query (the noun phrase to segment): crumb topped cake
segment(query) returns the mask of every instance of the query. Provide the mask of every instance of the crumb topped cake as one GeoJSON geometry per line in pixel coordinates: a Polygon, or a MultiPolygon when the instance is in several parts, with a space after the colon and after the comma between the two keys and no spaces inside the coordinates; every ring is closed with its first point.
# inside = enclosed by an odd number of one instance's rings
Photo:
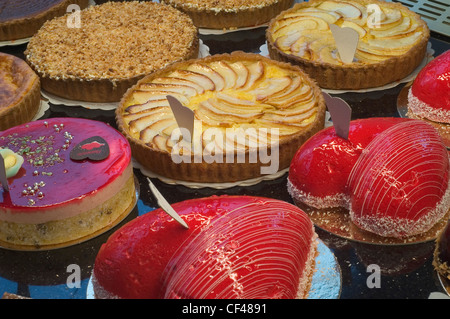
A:
{"type": "Polygon", "coordinates": [[[117,126],[130,141],[134,158],[146,168],[160,175],[177,180],[200,182],[235,182],[275,173],[288,167],[294,153],[302,143],[324,126],[325,106],[323,96],[315,83],[297,67],[268,59],[257,54],[234,52],[173,64],[144,78],[128,91],[116,111],[117,126]],[[190,144],[187,136],[182,136],[166,95],[174,97],[192,112],[194,124],[190,144]]]}
{"type": "Polygon", "coordinates": [[[0,41],[7,41],[27,38],[33,36],[46,21],[56,17],[64,15],[67,11],[68,6],[72,4],[77,5],[82,9],[88,6],[89,0],[41,0],[37,1],[27,0],[3,0],[0,6],[0,41]]]}
{"type": "Polygon", "coordinates": [[[188,225],[190,229],[185,229],[160,209],[140,216],[125,225],[112,235],[100,249],[95,261],[92,279],[96,299],[110,298],[189,299],[284,299],[307,298],[310,289],[317,251],[317,237],[312,222],[303,211],[291,204],[278,200],[260,197],[224,195],[190,200],[173,204],[174,208],[188,225]]]}
{"type": "Polygon", "coordinates": [[[130,2],[112,2],[90,7],[80,12],[80,27],[68,27],[66,16],[54,19],[45,24],[31,40],[25,53],[28,62],[41,78],[43,90],[53,94],[73,100],[97,102],[118,102],[127,89],[145,75],[176,61],[197,57],[199,46],[196,28],[188,16],[169,6],[157,3],[132,1],[130,2]]]}
{"type": "Polygon", "coordinates": [[[14,56],[0,52],[0,130],[4,130],[19,124],[25,123],[33,119],[39,109],[41,99],[40,86],[40,82],[39,78],[34,71],[30,68],[26,62],[14,56]]]}
{"type": "Polygon", "coordinates": [[[225,29],[242,27],[257,26],[268,22],[272,18],[282,11],[292,6],[294,0],[201,0],[163,0],[160,2],[168,4],[188,14],[193,20],[197,27],[216,29],[225,29]]]}
{"type": "Polygon", "coordinates": [[[4,131],[0,135],[0,151],[5,163],[9,190],[0,189],[0,245],[7,248],[30,249],[64,245],[90,236],[101,230],[112,227],[135,201],[135,189],[130,150],[127,140],[118,132],[105,123],[90,120],[71,118],[54,118],[27,123],[4,131]],[[93,157],[101,152],[103,157],[93,157]]]}
{"type": "Polygon", "coordinates": [[[270,56],[275,59],[289,62],[300,65],[318,82],[320,87],[331,89],[359,89],[381,86],[402,79],[413,71],[421,62],[425,55],[430,34],[427,25],[418,15],[399,3],[393,3],[375,0],[314,0],[297,4],[292,8],[283,12],[271,21],[266,33],[270,56]],[[346,63],[341,60],[337,47],[330,28],[331,23],[343,28],[351,28],[358,33],[359,39],[354,58],[352,62],[346,63]]]}

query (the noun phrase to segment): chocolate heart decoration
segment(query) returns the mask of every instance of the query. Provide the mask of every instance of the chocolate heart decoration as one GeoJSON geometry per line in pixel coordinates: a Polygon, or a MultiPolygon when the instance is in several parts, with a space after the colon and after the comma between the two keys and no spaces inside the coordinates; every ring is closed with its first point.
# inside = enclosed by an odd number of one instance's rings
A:
{"type": "Polygon", "coordinates": [[[87,159],[95,161],[100,161],[105,159],[109,156],[110,152],[109,146],[107,142],[103,138],[99,136],[95,136],[84,140],[75,146],[72,150],[69,157],[73,160],[82,160],[87,159]]]}

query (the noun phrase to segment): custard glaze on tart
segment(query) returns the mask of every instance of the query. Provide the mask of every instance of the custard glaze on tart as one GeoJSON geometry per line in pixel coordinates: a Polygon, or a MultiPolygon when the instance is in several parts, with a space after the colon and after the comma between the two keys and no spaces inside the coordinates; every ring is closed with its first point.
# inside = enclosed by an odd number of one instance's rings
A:
{"type": "Polygon", "coordinates": [[[41,0],[37,1],[29,0],[3,0],[0,5],[0,41],[6,41],[27,38],[33,36],[46,21],[58,16],[64,15],[67,11],[67,7],[71,4],[76,4],[82,9],[88,6],[89,0],[41,0]]]}
{"type": "Polygon", "coordinates": [[[325,104],[320,90],[314,82],[296,66],[271,60],[256,54],[233,52],[174,64],[150,75],[140,81],[127,92],[116,112],[117,123],[119,128],[130,141],[135,159],[148,169],[163,176],[184,181],[209,182],[233,182],[262,176],[262,167],[267,166],[261,162],[261,158],[252,160],[264,148],[278,153],[278,171],[288,167],[295,152],[304,141],[324,126],[325,104]],[[172,95],[195,113],[195,126],[191,145],[176,135],[178,126],[168,102],[166,95],[172,95]],[[173,160],[172,154],[183,155],[185,160],[173,160]],[[213,161],[205,159],[205,152],[213,157],[213,161]]]}
{"type": "Polygon", "coordinates": [[[40,83],[39,78],[32,69],[28,66],[26,62],[14,56],[0,52],[0,130],[4,130],[9,128],[32,120],[38,111],[40,106],[40,83]]]}
{"type": "Polygon", "coordinates": [[[400,4],[374,0],[347,0],[343,1],[333,0],[313,0],[308,2],[300,3],[282,13],[272,20],[266,34],[270,56],[275,59],[289,62],[299,65],[318,82],[320,87],[334,89],[357,89],[381,86],[400,79],[412,72],[424,58],[429,37],[429,30],[425,22],[416,14],[400,4]],[[341,61],[329,24],[335,24],[341,27],[348,27],[357,31],[359,35],[359,41],[353,62],[346,64],[341,61]]]}
{"type": "Polygon", "coordinates": [[[25,53],[27,60],[41,78],[42,86],[45,91],[67,99],[96,102],[118,102],[129,87],[145,75],[176,61],[197,57],[199,45],[196,28],[188,16],[171,7],[157,3],[131,1],[133,2],[111,2],[81,10],[81,28],[69,28],[65,17],[56,18],[46,23],[31,40],[25,53]]]}
{"type": "Polygon", "coordinates": [[[193,19],[194,23],[197,27],[217,29],[227,29],[231,28],[255,26],[268,22],[274,17],[282,11],[291,7],[294,0],[201,0],[163,0],[160,2],[168,4],[188,14],[193,19]]]}

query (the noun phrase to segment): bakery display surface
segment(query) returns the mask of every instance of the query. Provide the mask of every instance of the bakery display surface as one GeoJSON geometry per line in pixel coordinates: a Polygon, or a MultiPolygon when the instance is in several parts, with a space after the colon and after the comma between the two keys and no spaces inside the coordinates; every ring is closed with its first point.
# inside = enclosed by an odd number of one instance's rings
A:
{"type": "MultiPolygon", "coordinates": [[[[320,228],[315,228],[320,240],[336,259],[340,269],[341,288],[339,298],[344,299],[415,299],[426,299],[434,292],[446,292],[432,263],[435,241],[431,240],[405,245],[393,245],[373,244],[347,239],[320,228]],[[376,281],[371,285],[368,280],[379,275],[380,287],[376,286],[376,281]]],[[[133,210],[120,224],[101,235],[79,244],[55,250],[23,251],[0,249],[0,295],[6,292],[36,299],[87,299],[95,260],[101,246],[121,227],[137,218],[153,211],[158,205],[149,188],[146,176],[135,167],[134,173],[140,187],[140,195],[133,210]],[[70,281],[77,277],[80,281],[70,281]]],[[[181,185],[165,183],[156,178],[152,178],[153,183],[171,204],[193,199],[225,195],[233,196],[238,195],[258,196],[280,200],[293,204],[293,200],[287,190],[288,172],[274,180],[265,180],[253,185],[245,186],[237,186],[224,189],[204,188],[192,188],[181,185]]],[[[395,87],[380,91],[363,93],[347,92],[338,95],[352,106],[352,119],[376,117],[399,117],[397,106],[397,99],[405,84],[401,84],[395,87]]],[[[239,50],[251,53],[259,53],[259,49],[265,42],[265,28],[248,31],[238,31],[221,36],[211,35],[200,35],[201,40],[209,47],[211,55],[229,53],[239,50]]],[[[90,119],[103,122],[117,128],[114,110],[88,109],[84,107],[49,104],[50,108],[42,116],[43,120],[65,117],[90,119]]],[[[430,41],[436,56],[450,49],[450,38],[431,33],[430,41]]],[[[2,47],[0,51],[25,59],[26,45],[11,47],[2,47]]],[[[170,309],[181,313],[181,308],[170,309]]]]}
{"type": "MultiPolygon", "coordinates": [[[[429,30],[426,24],[418,15],[399,3],[389,3],[382,1],[352,0],[344,1],[322,0],[314,0],[297,4],[292,8],[283,12],[276,18],[272,20],[267,30],[268,51],[271,57],[278,60],[290,62],[301,66],[318,82],[320,87],[328,89],[361,89],[381,86],[402,79],[413,71],[424,58],[429,37],[429,30]],[[348,60],[339,54],[339,45],[344,39],[336,39],[334,34],[347,28],[356,31],[358,41],[354,53],[348,60]],[[333,31],[332,25],[339,27],[337,31],[333,31]]],[[[345,38],[351,37],[346,34],[345,38]]]]}

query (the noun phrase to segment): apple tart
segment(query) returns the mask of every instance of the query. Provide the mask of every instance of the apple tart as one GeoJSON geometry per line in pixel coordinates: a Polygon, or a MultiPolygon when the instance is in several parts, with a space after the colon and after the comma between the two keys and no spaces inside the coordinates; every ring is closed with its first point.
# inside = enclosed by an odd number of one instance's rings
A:
{"type": "Polygon", "coordinates": [[[288,167],[297,149],[311,136],[324,127],[325,113],[325,103],[319,87],[298,66],[271,60],[260,55],[240,52],[222,54],[176,63],[145,77],[127,92],[116,111],[116,118],[119,130],[129,139],[135,159],[145,168],[167,178],[184,181],[208,183],[237,182],[276,173],[288,167]],[[174,97],[193,113],[194,123],[192,131],[187,125],[179,127],[167,97],[174,97]],[[183,129],[192,134],[187,136],[183,133],[183,129]]]}
{"type": "Polygon", "coordinates": [[[5,53],[0,53],[0,132],[17,125],[31,121],[38,111],[40,106],[41,99],[40,90],[40,83],[39,78],[32,69],[28,66],[26,62],[19,58],[5,53]]]}
{"type": "Polygon", "coordinates": [[[27,38],[33,36],[46,21],[65,14],[68,10],[68,6],[72,4],[77,5],[82,9],[88,6],[89,0],[42,0],[38,1],[26,0],[2,0],[0,8],[0,41],[7,41],[27,38]]]}
{"type": "Polygon", "coordinates": [[[294,1],[292,0],[201,0],[161,0],[162,3],[168,4],[188,14],[193,20],[195,25],[202,28],[221,29],[225,29],[255,26],[260,25],[268,22],[279,13],[291,7],[294,1]]]}
{"type": "Polygon", "coordinates": [[[41,78],[42,88],[49,93],[71,100],[93,102],[119,102],[126,90],[147,74],[174,62],[197,57],[199,48],[198,32],[191,19],[185,14],[169,6],[158,3],[131,1],[129,2],[110,2],[85,9],[80,12],[81,28],[73,27],[67,24],[67,17],[56,18],[46,23],[30,41],[25,54],[28,62],[41,78]]]}
{"type": "Polygon", "coordinates": [[[425,56],[430,32],[425,22],[416,14],[399,3],[391,3],[375,0],[314,0],[297,4],[292,8],[283,12],[272,20],[266,32],[269,53],[271,57],[277,60],[290,62],[299,65],[312,77],[317,81],[320,87],[330,89],[360,89],[378,87],[402,79],[413,71],[421,62],[425,56]],[[331,23],[343,28],[352,28],[358,32],[359,39],[353,61],[345,64],[341,59],[330,28],[331,23]]]}

